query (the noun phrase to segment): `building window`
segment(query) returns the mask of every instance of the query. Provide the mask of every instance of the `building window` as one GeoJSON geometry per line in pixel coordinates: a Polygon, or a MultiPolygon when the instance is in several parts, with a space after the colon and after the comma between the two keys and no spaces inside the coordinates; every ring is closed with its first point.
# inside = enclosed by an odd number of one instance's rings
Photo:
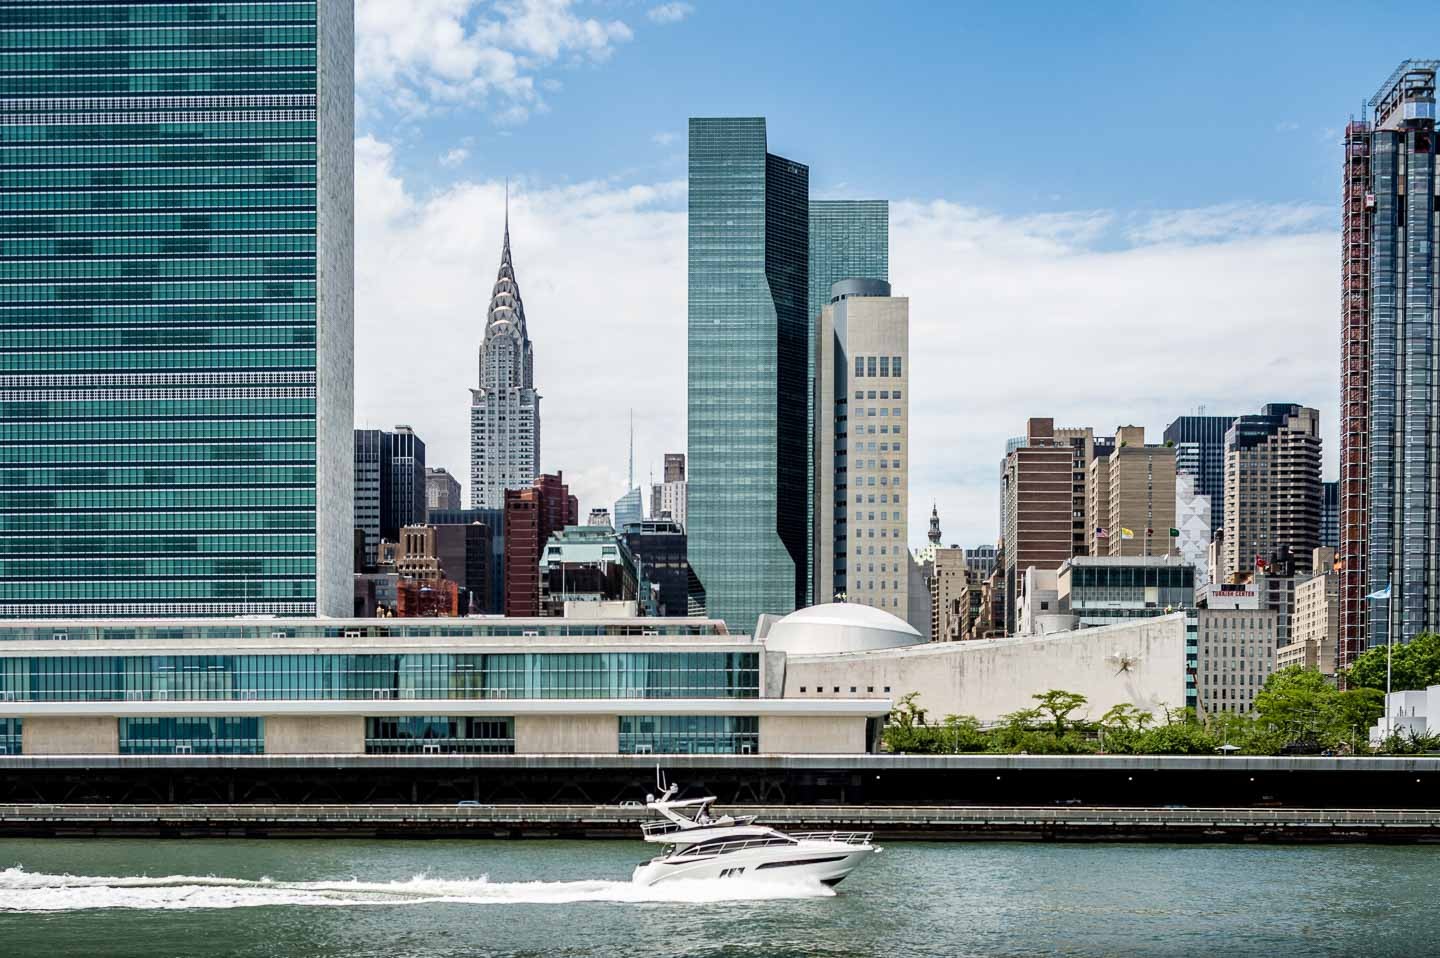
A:
{"type": "Polygon", "coordinates": [[[877,357],[871,356],[866,358],[866,364],[867,376],[872,377],[877,377],[877,357]]]}
{"type": "Polygon", "coordinates": [[[119,753],[123,755],[152,754],[263,754],[263,719],[256,717],[226,717],[210,716],[188,717],[163,716],[138,718],[128,717],[119,718],[119,753]]]}
{"type": "Polygon", "coordinates": [[[477,717],[405,716],[395,717],[366,718],[365,752],[372,754],[456,753],[477,754],[481,753],[510,754],[514,752],[513,717],[477,717]]]}
{"type": "Polygon", "coordinates": [[[619,716],[619,753],[624,754],[728,754],[758,752],[758,716],[619,716]]]}
{"type": "MultiPolygon", "coordinates": [[[[864,370],[865,368],[864,361],[864,357],[860,356],[855,356],[855,369],[854,374],[857,378],[865,376],[864,370]]],[[[860,398],[858,394],[856,398],[860,398]]]]}

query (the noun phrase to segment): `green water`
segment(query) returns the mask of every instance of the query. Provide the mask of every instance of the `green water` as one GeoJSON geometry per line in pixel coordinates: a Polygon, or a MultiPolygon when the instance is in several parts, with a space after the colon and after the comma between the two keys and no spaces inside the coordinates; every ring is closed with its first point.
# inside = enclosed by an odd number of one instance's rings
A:
{"type": "Polygon", "coordinates": [[[336,956],[342,958],[424,956],[821,956],[1382,955],[1440,955],[1440,849],[1429,847],[1319,847],[892,843],[839,888],[739,883],[698,883],[686,888],[638,889],[627,878],[647,848],[637,842],[0,840],[0,956],[336,956]]]}

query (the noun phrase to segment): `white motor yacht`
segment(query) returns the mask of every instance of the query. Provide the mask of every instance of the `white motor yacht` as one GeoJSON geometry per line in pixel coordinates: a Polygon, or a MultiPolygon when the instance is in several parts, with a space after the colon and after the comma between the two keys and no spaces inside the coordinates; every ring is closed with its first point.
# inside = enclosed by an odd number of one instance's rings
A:
{"type": "Polygon", "coordinates": [[[659,813],[663,819],[642,824],[644,840],[665,845],[660,855],[636,867],[632,880],[645,886],[671,880],[743,877],[766,879],[812,879],[831,886],[838,884],[867,857],[881,850],[871,843],[872,833],[832,831],[787,834],[771,827],[755,824],[755,816],[711,815],[714,797],[675,800],[679,785],[669,785],[659,797],[647,796],[646,807],[659,813]]]}

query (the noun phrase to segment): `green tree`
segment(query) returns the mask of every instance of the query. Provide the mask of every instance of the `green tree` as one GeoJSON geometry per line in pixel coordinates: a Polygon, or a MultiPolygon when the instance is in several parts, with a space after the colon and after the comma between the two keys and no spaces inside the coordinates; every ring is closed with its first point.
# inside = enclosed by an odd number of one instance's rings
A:
{"type": "Polygon", "coordinates": [[[940,728],[942,741],[947,752],[968,752],[983,751],[987,744],[987,737],[980,724],[979,720],[973,716],[952,714],[945,716],[940,728]]]}
{"type": "MultiPolygon", "coordinates": [[[[1392,688],[1396,691],[1423,689],[1440,683],[1440,633],[1426,632],[1416,636],[1408,643],[1393,646],[1393,659],[1392,688]]],[[[1346,673],[1347,684],[1352,688],[1364,687],[1382,690],[1386,688],[1386,647],[1378,646],[1369,649],[1356,658],[1346,673]]]]}
{"type": "Polygon", "coordinates": [[[1126,731],[1143,729],[1154,721],[1154,716],[1149,712],[1141,710],[1129,703],[1120,703],[1113,706],[1102,715],[1099,721],[1100,726],[1110,731],[1126,731]]]}
{"type": "Polygon", "coordinates": [[[1031,695],[1038,702],[1035,711],[1048,716],[1053,726],[1053,732],[1057,737],[1065,735],[1068,718],[1073,712],[1087,704],[1088,700],[1084,695],[1059,689],[1052,689],[1045,692],[1031,695]]]}

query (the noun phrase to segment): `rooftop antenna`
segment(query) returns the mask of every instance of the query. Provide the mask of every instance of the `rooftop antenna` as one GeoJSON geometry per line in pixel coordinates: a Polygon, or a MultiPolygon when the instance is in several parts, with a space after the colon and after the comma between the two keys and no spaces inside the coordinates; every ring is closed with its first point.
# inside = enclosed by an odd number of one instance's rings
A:
{"type": "Polygon", "coordinates": [[[627,492],[635,487],[633,478],[634,460],[634,448],[633,441],[634,437],[633,420],[633,406],[629,412],[629,458],[627,488],[627,492]]]}

